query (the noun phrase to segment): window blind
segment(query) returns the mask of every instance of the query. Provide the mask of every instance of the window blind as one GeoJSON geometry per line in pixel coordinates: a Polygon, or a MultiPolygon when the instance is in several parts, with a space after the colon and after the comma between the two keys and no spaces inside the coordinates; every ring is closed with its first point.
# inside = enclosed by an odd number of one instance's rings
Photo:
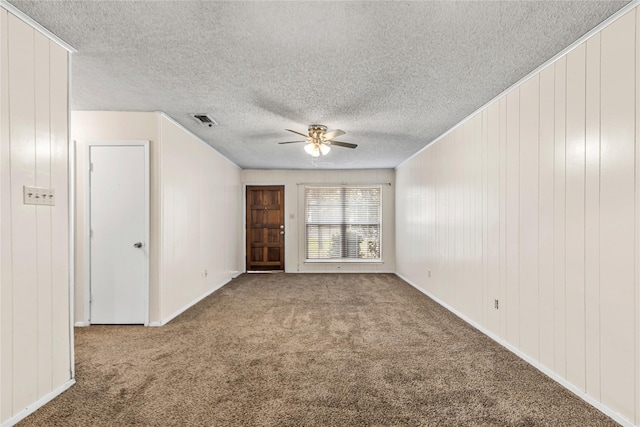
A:
{"type": "Polygon", "coordinates": [[[369,260],[373,261],[381,259],[381,186],[371,187],[367,186],[353,187],[305,187],[306,260],[369,260]]]}

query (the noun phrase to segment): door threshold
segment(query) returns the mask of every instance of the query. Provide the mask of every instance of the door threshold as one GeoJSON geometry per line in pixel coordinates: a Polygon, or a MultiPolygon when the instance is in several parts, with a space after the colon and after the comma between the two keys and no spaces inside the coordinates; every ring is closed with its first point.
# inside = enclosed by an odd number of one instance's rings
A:
{"type": "Polygon", "coordinates": [[[247,273],[250,274],[265,274],[280,273],[284,273],[284,270],[248,270],[247,273]]]}

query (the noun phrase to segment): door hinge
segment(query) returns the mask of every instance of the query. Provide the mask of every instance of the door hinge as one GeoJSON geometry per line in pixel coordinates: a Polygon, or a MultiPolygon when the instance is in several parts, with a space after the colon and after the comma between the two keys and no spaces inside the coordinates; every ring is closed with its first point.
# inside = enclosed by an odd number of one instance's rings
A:
{"type": "Polygon", "coordinates": [[[90,168],[89,166],[90,172],[93,172],[94,168],[94,166],[92,162],[90,162],[90,168]]]}
{"type": "Polygon", "coordinates": [[[89,235],[90,233],[90,238],[93,238],[93,231],[91,228],[89,235]]]}

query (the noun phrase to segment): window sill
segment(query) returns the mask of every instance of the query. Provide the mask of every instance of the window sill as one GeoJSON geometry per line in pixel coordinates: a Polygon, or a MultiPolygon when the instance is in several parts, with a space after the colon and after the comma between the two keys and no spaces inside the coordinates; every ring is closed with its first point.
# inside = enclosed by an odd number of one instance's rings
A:
{"type": "Polygon", "coordinates": [[[364,260],[366,259],[329,259],[311,260],[307,259],[303,262],[306,264],[384,264],[384,261],[380,259],[364,260]]]}

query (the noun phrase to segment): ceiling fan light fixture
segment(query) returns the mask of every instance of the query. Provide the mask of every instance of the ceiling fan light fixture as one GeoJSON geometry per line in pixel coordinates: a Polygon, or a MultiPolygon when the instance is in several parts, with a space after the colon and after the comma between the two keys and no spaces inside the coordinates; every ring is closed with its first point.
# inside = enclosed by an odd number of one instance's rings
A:
{"type": "Polygon", "coordinates": [[[319,157],[320,155],[324,155],[328,154],[331,148],[332,147],[322,143],[312,142],[308,144],[304,146],[304,148],[307,153],[313,157],[319,157]]]}
{"type": "Polygon", "coordinates": [[[320,150],[316,144],[310,143],[304,146],[305,151],[313,157],[317,157],[320,156],[320,150]]]}

